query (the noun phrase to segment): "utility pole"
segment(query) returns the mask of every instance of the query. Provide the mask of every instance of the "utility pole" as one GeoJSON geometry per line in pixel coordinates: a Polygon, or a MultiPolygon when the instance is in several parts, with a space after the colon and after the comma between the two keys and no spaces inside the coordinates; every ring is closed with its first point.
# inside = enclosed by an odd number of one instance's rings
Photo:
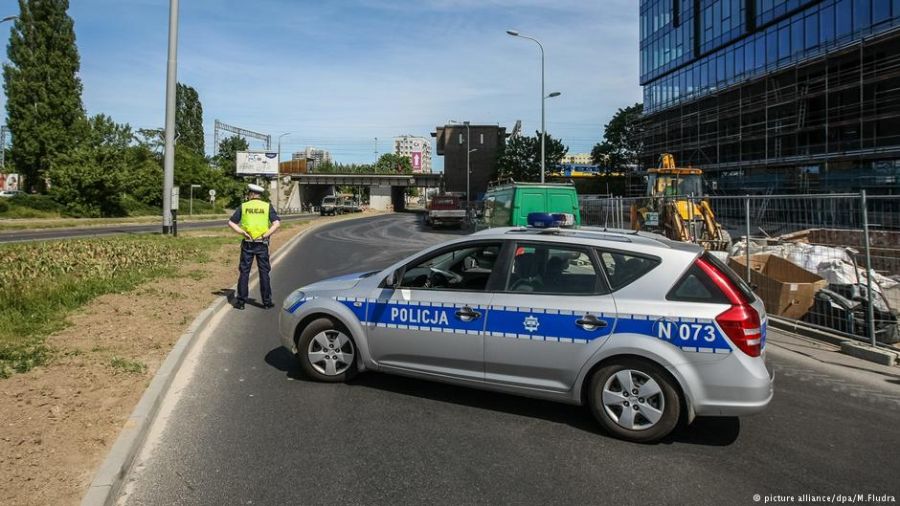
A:
{"type": "Polygon", "coordinates": [[[165,142],[164,165],[163,198],[163,221],[162,234],[168,234],[172,228],[173,220],[172,191],[174,184],[175,145],[175,130],[177,66],[178,8],[179,0],[170,0],[168,54],[167,81],[166,92],[165,142]]]}

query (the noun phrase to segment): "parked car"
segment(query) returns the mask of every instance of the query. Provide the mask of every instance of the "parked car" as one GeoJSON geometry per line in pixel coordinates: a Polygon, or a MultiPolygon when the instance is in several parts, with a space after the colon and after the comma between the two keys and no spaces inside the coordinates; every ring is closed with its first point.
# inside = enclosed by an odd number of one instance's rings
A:
{"type": "Polygon", "coordinates": [[[427,226],[436,227],[442,225],[448,225],[462,227],[466,220],[466,212],[463,201],[459,195],[451,194],[444,194],[433,197],[427,208],[427,213],[424,219],[427,226]]]}
{"type": "Polygon", "coordinates": [[[361,208],[359,204],[359,201],[353,198],[341,198],[338,205],[341,213],[351,213],[360,212],[361,208]]]}
{"type": "Polygon", "coordinates": [[[340,211],[338,204],[338,198],[335,196],[325,196],[322,200],[319,210],[321,216],[338,214],[340,211]]]}
{"type": "Polygon", "coordinates": [[[0,192],[0,198],[10,198],[25,194],[25,193],[19,190],[3,190],[1,191],[0,192]]]}
{"type": "Polygon", "coordinates": [[[586,406],[609,435],[638,442],[656,441],[671,433],[682,418],[689,423],[696,416],[739,416],[764,410],[773,396],[773,379],[765,365],[767,315],[762,302],[732,270],[697,245],[674,242],[660,236],[590,229],[494,228],[441,244],[410,256],[381,271],[347,275],[307,285],[291,293],[284,302],[279,324],[282,344],[296,356],[306,377],[325,382],[345,381],[362,371],[379,371],[586,406]]]}

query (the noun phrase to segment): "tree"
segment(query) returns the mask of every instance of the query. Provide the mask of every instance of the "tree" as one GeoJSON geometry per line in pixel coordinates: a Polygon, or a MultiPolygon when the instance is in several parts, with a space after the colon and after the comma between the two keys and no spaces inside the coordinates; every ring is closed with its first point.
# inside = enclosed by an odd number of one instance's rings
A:
{"type": "Polygon", "coordinates": [[[392,153],[386,153],[381,155],[375,164],[372,168],[374,173],[379,174],[411,174],[412,170],[411,159],[407,156],[403,156],[392,153]]]}
{"type": "MultiPolygon", "coordinates": [[[[521,136],[510,139],[500,151],[497,161],[497,175],[501,180],[510,178],[520,182],[535,182],[540,180],[541,164],[541,132],[537,131],[535,137],[521,136]]],[[[549,171],[558,166],[560,162],[568,152],[568,147],[547,133],[545,140],[545,167],[549,171]]]]}
{"type": "Polygon", "coordinates": [[[221,171],[226,174],[235,175],[236,167],[236,156],[238,151],[246,151],[250,148],[248,142],[242,137],[235,135],[221,140],[219,144],[216,160],[221,171]]]}
{"type": "Polygon", "coordinates": [[[632,106],[619,109],[610,121],[605,125],[603,141],[595,145],[591,152],[592,160],[595,164],[614,169],[619,169],[624,167],[635,166],[639,163],[639,157],[643,148],[643,126],[640,120],[643,109],[643,104],[637,103],[632,106]]]}
{"type": "Polygon", "coordinates": [[[39,190],[45,189],[45,175],[56,156],[78,146],[85,129],[85,116],[81,98],[82,84],[78,76],[80,60],[75,40],[74,23],[67,13],[69,0],[18,0],[20,12],[12,27],[8,49],[9,63],[3,65],[4,88],[7,96],[7,123],[12,134],[10,161],[25,178],[29,188],[39,190]]]}
{"type": "Polygon", "coordinates": [[[201,156],[205,156],[205,150],[203,124],[203,111],[198,92],[191,87],[178,82],[176,92],[176,135],[178,139],[177,144],[184,147],[201,156]]]}
{"type": "Polygon", "coordinates": [[[88,120],[84,141],[75,147],[55,156],[46,174],[52,182],[50,194],[54,200],[65,206],[69,214],[86,217],[119,216],[126,214],[120,201],[126,188],[127,176],[136,160],[137,152],[131,149],[134,137],[129,125],[116,123],[108,116],[98,115],[88,120]]]}

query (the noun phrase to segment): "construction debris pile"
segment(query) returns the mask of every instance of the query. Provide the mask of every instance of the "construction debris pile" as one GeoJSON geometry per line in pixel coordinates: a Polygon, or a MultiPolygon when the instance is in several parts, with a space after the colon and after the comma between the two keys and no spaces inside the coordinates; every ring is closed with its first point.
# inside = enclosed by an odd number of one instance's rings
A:
{"type": "MultiPolygon", "coordinates": [[[[868,312],[870,304],[868,286],[871,275],[872,298],[871,304],[876,341],[886,344],[900,343],[900,327],[897,322],[900,308],[900,249],[877,248],[878,256],[872,258],[872,265],[867,268],[864,257],[856,249],[818,244],[816,239],[835,231],[821,230],[806,230],[801,232],[772,238],[750,240],[749,260],[751,269],[749,283],[764,301],[769,314],[798,320],[843,333],[865,338],[869,336],[868,312]]],[[[747,278],[747,242],[743,239],[734,243],[729,253],[729,265],[743,278],[747,278]]]]}

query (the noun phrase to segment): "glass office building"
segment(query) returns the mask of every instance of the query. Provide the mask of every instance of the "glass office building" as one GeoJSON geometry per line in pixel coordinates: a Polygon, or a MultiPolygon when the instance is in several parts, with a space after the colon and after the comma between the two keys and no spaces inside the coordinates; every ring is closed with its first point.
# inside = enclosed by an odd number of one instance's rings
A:
{"type": "Polygon", "coordinates": [[[726,192],[841,191],[867,188],[871,191],[900,193],[900,0],[641,0],[640,7],[641,84],[644,91],[644,166],[654,166],[662,152],[673,152],[680,165],[693,165],[706,169],[716,189],[726,192]]]}

